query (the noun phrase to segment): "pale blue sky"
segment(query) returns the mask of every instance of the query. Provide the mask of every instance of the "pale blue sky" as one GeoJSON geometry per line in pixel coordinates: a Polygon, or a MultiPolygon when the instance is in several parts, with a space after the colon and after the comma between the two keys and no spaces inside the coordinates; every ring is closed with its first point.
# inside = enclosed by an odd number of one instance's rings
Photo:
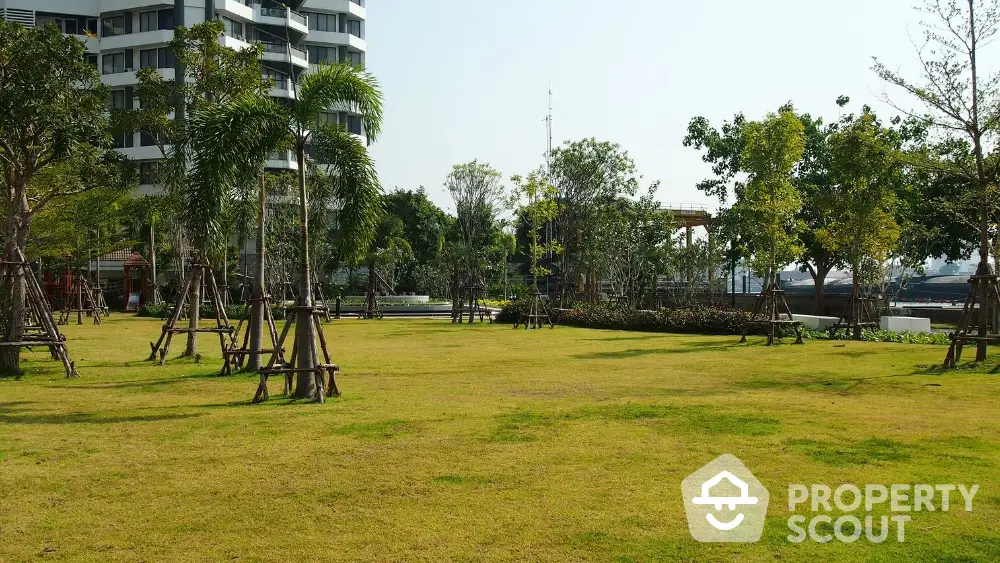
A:
{"type": "Polygon", "coordinates": [[[840,109],[833,103],[839,94],[850,95],[855,108],[866,102],[889,114],[878,100],[886,89],[870,70],[872,54],[907,72],[914,67],[914,51],[909,39],[921,33],[911,0],[367,0],[368,68],[378,76],[385,90],[386,110],[383,135],[372,149],[385,188],[425,186],[435,202],[450,209],[450,199],[441,186],[452,165],[478,158],[489,162],[506,176],[530,171],[543,162],[548,88],[553,85],[554,143],[591,136],[620,143],[634,158],[644,183],[660,180],[659,200],[677,203],[713,203],[694,188],[695,183],[710,173],[697,151],[681,145],[690,118],[703,114],[715,124],[741,110],[754,119],[790,100],[801,110],[835,119],[840,109]]]}

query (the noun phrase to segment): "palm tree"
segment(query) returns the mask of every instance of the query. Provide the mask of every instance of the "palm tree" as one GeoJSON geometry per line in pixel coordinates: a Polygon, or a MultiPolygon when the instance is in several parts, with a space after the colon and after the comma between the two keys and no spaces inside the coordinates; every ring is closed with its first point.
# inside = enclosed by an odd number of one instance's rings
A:
{"type": "MultiPolygon", "coordinates": [[[[198,112],[191,121],[193,154],[192,175],[200,197],[224,199],[240,186],[254,184],[269,154],[289,146],[295,150],[298,173],[299,210],[300,225],[299,288],[296,313],[297,375],[296,398],[306,398],[314,395],[313,371],[316,362],[315,333],[312,318],[312,277],[308,229],[309,207],[306,182],[307,148],[311,143],[316,160],[327,165],[334,177],[334,192],[341,205],[338,222],[346,260],[356,261],[363,257],[376,230],[381,206],[381,189],[373,163],[364,144],[341,126],[321,122],[320,115],[334,107],[359,114],[369,143],[374,141],[380,132],[382,117],[382,93],[375,77],[360,68],[345,64],[331,64],[304,76],[293,101],[282,105],[267,97],[249,95],[198,112]]],[[[217,230],[218,217],[189,206],[189,210],[217,230]]],[[[259,327],[251,333],[255,338],[262,339],[263,311],[255,311],[250,321],[259,327]]],[[[255,299],[263,294],[262,271],[258,271],[254,289],[255,299]]],[[[252,340],[251,349],[260,350],[262,342],[252,340]]],[[[202,200],[206,210],[215,204],[202,200]]],[[[258,257],[257,269],[261,270],[261,262],[258,257]]]]}

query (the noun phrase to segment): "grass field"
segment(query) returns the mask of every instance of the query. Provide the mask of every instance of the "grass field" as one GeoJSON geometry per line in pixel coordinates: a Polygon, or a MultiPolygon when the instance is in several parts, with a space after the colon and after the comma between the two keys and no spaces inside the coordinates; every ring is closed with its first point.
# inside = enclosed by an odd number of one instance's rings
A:
{"type": "Polygon", "coordinates": [[[0,379],[0,561],[57,560],[88,561],[538,560],[639,561],[664,560],[882,560],[995,561],[1000,559],[1000,433],[998,376],[970,370],[938,373],[945,349],[939,346],[817,341],[800,346],[737,345],[737,338],[614,332],[567,328],[526,333],[503,326],[455,326],[440,320],[339,321],[326,329],[341,368],[342,397],[321,405],[276,399],[264,405],[251,405],[256,376],[218,377],[218,349],[208,337],[201,341],[202,365],[175,359],[161,367],[144,362],[160,321],[116,316],[101,326],[70,326],[65,329],[83,378],[65,381],[56,363],[35,352],[22,379],[0,379]],[[904,543],[789,544],[788,483],[979,483],[972,513],[953,497],[951,512],[913,512],[904,543]],[[727,451],[741,458],[772,493],[764,537],[756,544],[697,544],[688,533],[680,492],[682,478],[727,451]]]}

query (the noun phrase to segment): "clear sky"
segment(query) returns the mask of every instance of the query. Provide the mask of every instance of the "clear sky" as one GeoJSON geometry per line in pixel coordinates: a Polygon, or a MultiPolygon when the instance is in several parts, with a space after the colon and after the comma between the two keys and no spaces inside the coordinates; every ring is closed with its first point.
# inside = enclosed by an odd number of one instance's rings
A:
{"type": "MultiPolygon", "coordinates": [[[[554,143],[590,137],[617,142],[632,155],[645,184],[659,179],[661,202],[716,204],[696,190],[694,184],[711,173],[697,151],[681,146],[689,119],[702,114],[716,124],[740,111],[756,119],[791,99],[799,110],[835,119],[840,110],[834,102],[839,94],[850,95],[853,110],[868,102],[887,117],[890,112],[879,100],[887,90],[870,69],[873,55],[911,75],[916,62],[910,37],[919,38],[921,15],[913,10],[912,0],[367,0],[368,68],[377,75],[384,89],[386,110],[383,135],[372,148],[385,189],[425,187],[435,202],[452,211],[453,207],[441,184],[453,165],[476,159],[489,162],[507,177],[534,169],[543,162],[548,87],[553,89],[554,143]]],[[[901,93],[890,91],[894,99],[907,100],[901,93]]]]}

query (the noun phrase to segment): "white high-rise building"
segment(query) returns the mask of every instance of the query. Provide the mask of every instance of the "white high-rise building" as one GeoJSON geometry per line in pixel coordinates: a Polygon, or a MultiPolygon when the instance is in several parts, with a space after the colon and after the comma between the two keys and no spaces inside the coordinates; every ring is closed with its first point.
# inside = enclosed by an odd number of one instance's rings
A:
{"type": "MultiPolygon", "coordinates": [[[[103,82],[112,88],[111,106],[121,108],[135,108],[134,89],[137,83],[136,69],[156,67],[166,80],[175,80],[175,61],[167,46],[172,38],[175,25],[191,26],[212,17],[224,23],[225,31],[221,41],[227,46],[241,48],[253,43],[264,47],[260,62],[263,79],[274,80],[271,95],[277,98],[294,98],[294,83],[313,66],[323,62],[348,61],[358,65],[365,65],[365,0],[183,0],[183,11],[179,14],[174,0],[0,0],[0,18],[30,26],[54,23],[65,33],[80,37],[88,46],[88,58],[101,73],[103,82]]],[[[162,155],[155,138],[139,132],[121,136],[116,142],[119,150],[140,163],[141,191],[152,191],[149,179],[162,155]]],[[[333,109],[324,118],[343,124],[352,133],[363,135],[361,121],[356,115],[333,109]]],[[[270,169],[298,169],[293,153],[274,154],[266,165],[270,169]]]]}

